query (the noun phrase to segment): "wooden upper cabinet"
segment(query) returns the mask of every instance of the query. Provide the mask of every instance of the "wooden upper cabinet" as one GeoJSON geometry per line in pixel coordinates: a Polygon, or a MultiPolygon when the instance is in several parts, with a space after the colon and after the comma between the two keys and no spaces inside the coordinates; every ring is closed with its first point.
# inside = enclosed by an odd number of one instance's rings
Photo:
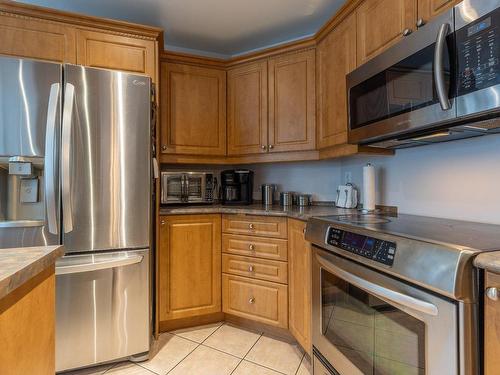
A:
{"type": "Polygon", "coordinates": [[[156,49],[154,41],[134,38],[93,31],[79,29],[77,32],[77,63],[85,66],[118,70],[148,75],[156,82],[156,49]]]}
{"type": "Polygon", "coordinates": [[[311,244],[305,240],[305,233],[306,223],[301,221],[288,219],[289,256],[288,260],[289,276],[289,329],[299,343],[311,356],[312,353],[311,324],[311,304],[312,284],[311,277],[311,253],[312,251],[311,244]]]}
{"type": "Polygon", "coordinates": [[[318,111],[318,148],[324,148],[330,146],[347,143],[348,118],[347,114],[346,75],[356,68],[356,15],[352,14],[325,37],[317,46],[317,59],[318,111]]]}
{"type": "Polygon", "coordinates": [[[221,312],[221,215],[187,215],[185,216],[165,216],[160,218],[159,271],[159,321],[174,319],[192,317],[221,312]]]}
{"type": "Polygon", "coordinates": [[[277,57],[269,60],[269,152],[313,150],[315,148],[316,134],[316,112],[315,73],[315,50],[311,50],[303,52],[277,57]]]}
{"type": "Polygon", "coordinates": [[[203,155],[226,155],[226,74],[224,70],[172,63],[161,63],[161,152],[166,153],[203,155]]]}
{"type": "Polygon", "coordinates": [[[267,61],[261,61],[234,68],[228,71],[228,106],[227,110],[228,132],[228,140],[227,142],[229,155],[238,155],[264,153],[267,151],[268,137],[268,70],[267,61]]]}
{"type": "Polygon", "coordinates": [[[48,22],[32,18],[21,18],[6,14],[0,15],[0,54],[16,57],[29,58],[44,60],[61,63],[71,63],[75,64],[77,62],[76,53],[75,29],[62,23],[48,22]]]}
{"type": "Polygon", "coordinates": [[[435,17],[458,3],[462,0],[418,0],[418,19],[421,19],[424,23],[428,23],[433,17],[435,17]]]}
{"type": "Polygon", "coordinates": [[[405,29],[415,30],[417,17],[417,0],[365,0],[359,7],[356,12],[357,18],[357,58],[358,66],[377,55],[403,38],[403,33],[405,29]]]}

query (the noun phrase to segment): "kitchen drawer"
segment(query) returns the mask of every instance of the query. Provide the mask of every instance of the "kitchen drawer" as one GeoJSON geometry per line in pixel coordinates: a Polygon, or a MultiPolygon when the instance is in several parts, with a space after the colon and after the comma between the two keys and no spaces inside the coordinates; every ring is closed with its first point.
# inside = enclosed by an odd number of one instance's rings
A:
{"type": "Polygon", "coordinates": [[[243,276],[285,284],[288,282],[288,276],[287,263],[285,262],[249,257],[238,256],[236,255],[223,254],[222,261],[222,271],[229,274],[243,276]]]}
{"type": "Polygon", "coordinates": [[[222,231],[226,233],[241,234],[287,239],[287,219],[283,217],[257,216],[245,215],[223,215],[223,222],[222,231]]]}
{"type": "Polygon", "coordinates": [[[229,253],[238,255],[255,257],[276,260],[286,261],[288,257],[287,254],[288,241],[279,239],[255,237],[253,236],[243,236],[239,235],[223,234],[222,241],[222,251],[225,253],[229,253]]]}
{"type": "Polygon", "coordinates": [[[249,319],[277,327],[284,328],[288,328],[288,287],[285,285],[242,277],[225,274],[223,274],[223,312],[229,314],[249,319]]]}

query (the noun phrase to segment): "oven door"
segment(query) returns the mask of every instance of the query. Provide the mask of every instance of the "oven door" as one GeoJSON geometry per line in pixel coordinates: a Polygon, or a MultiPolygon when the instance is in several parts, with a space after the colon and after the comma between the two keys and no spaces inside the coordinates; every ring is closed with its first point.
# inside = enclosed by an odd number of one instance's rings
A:
{"type": "Polygon", "coordinates": [[[454,86],[455,76],[454,45],[453,34],[454,25],[453,8],[383,53],[364,64],[347,76],[349,124],[349,143],[371,143],[381,140],[394,138],[429,128],[441,123],[446,123],[456,118],[455,91],[454,86]]]}
{"type": "Polygon", "coordinates": [[[370,269],[357,263],[332,254],[315,247],[313,254],[313,344],[316,351],[341,375],[373,374],[382,375],[396,374],[401,375],[445,374],[450,375],[459,374],[458,342],[458,305],[370,269]]]}

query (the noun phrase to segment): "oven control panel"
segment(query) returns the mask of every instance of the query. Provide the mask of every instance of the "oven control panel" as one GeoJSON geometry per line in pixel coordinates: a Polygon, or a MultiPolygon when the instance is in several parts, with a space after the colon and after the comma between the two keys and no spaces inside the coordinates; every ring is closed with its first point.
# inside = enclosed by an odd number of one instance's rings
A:
{"type": "Polygon", "coordinates": [[[381,240],[376,238],[363,235],[332,227],[329,227],[326,239],[327,244],[364,257],[389,266],[393,266],[394,259],[396,252],[396,244],[393,242],[381,240]]]}

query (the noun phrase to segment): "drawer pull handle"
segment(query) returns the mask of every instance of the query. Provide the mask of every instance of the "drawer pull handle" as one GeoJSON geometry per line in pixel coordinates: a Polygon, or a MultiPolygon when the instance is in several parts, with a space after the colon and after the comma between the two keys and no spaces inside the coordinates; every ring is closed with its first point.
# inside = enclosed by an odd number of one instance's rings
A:
{"type": "Polygon", "coordinates": [[[255,298],[253,297],[251,297],[248,302],[251,304],[254,304],[255,302],[255,298]]]}
{"type": "Polygon", "coordinates": [[[252,244],[249,245],[249,250],[252,251],[255,249],[255,246],[252,244]]]}
{"type": "Polygon", "coordinates": [[[499,297],[499,291],[497,288],[493,287],[490,287],[486,289],[486,295],[490,300],[494,301],[498,301],[499,297]]]}
{"type": "Polygon", "coordinates": [[[254,270],[254,269],[253,265],[250,265],[248,269],[249,272],[253,272],[254,270]]]}
{"type": "Polygon", "coordinates": [[[252,223],[249,224],[249,229],[254,229],[254,224],[252,223]]]}

